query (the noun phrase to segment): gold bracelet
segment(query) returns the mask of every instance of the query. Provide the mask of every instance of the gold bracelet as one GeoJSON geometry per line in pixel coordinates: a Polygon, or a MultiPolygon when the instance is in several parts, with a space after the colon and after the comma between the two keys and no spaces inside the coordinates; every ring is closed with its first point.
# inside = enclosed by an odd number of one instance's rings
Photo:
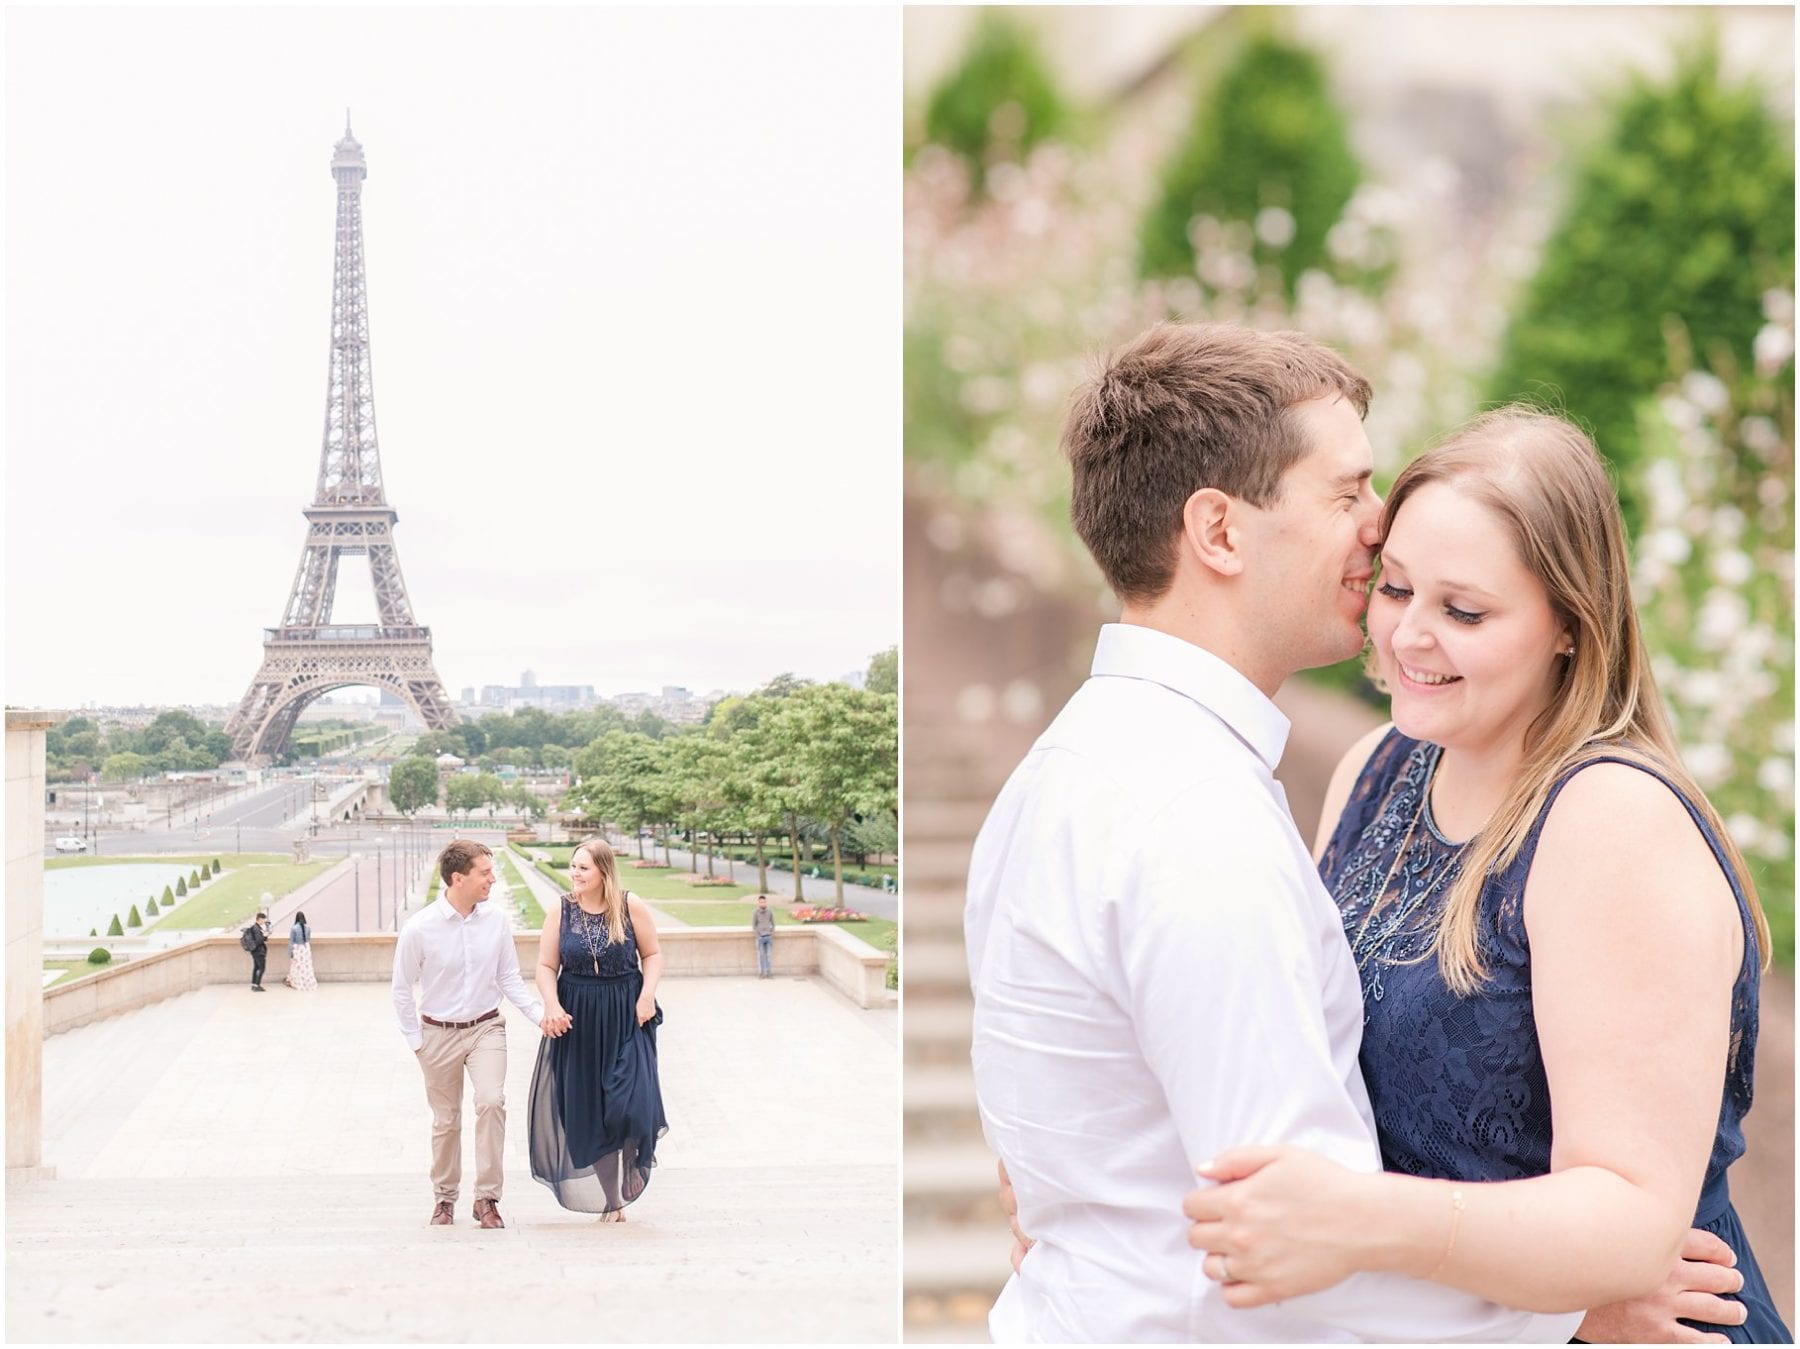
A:
{"type": "Polygon", "coordinates": [[[1427,1281],[1434,1280],[1448,1261],[1454,1248],[1460,1220],[1465,1206],[1463,1192],[1458,1188],[1452,1188],[1450,1193],[1451,1205],[1451,1222],[1449,1236],[1443,1253],[1436,1265],[1426,1277],[1427,1281]]]}

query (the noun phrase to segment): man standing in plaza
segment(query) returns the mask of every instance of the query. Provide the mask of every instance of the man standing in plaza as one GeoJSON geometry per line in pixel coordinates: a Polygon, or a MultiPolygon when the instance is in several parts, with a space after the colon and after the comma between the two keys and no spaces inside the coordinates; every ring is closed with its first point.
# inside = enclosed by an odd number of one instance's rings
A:
{"type": "Polygon", "coordinates": [[[262,984],[267,958],[267,939],[270,929],[267,911],[258,911],[252,924],[243,931],[240,938],[241,944],[252,956],[253,964],[251,985],[252,991],[265,991],[262,984]]]}
{"type": "Polygon", "coordinates": [[[505,1114],[506,1034],[498,1002],[502,994],[541,1027],[545,1010],[521,977],[510,923],[505,914],[486,905],[496,874],[490,849],[478,842],[454,839],[437,861],[443,885],[442,902],[430,904],[407,921],[397,941],[392,990],[400,1029],[420,1064],[432,1113],[432,1180],[436,1201],[430,1224],[451,1225],[461,1177],[461,1107],[465,1072],[473,1086],[476,1115],[476,1176],[473,1215],[483,1228],[504,1227],[496,1204],[502,1193],[505,1114]],[[414,984],[421,986],[415,1005],[414,984]]]}
{"type": "Polygon", "coordinates": [[[767,978],[772,976],[772,942],[775,929],[775,920],[766,894],[758,894],[757,906],[753,913],[753,931],[756,940],[759,971],[759,977],[767,978]]]}

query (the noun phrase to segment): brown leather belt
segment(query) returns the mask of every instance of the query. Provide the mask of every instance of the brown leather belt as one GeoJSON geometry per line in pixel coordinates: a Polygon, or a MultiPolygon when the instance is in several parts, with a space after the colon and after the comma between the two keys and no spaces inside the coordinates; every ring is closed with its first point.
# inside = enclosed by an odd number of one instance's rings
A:
{"type": "Polygon", "coordinates": [[[471,1027],[499,1016],[499,1009],[497,1008],[471,1020],[459,1022],[450,1022],[440,1021],[428,1016],[421,1014],[419,1019],[424,1023],[438,1028],[455,1029],[462,1029],[471,1027]]]}

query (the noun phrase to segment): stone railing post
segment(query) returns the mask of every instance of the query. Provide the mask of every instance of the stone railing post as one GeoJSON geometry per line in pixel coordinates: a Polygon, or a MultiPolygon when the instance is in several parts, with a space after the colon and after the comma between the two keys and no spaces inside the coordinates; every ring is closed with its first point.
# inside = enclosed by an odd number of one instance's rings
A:
{"type": "Polygon", "coordinates": [[[45,733],[52,721],[37,712],[8,710],[6,714],[6,795],[5,818],[6,862],[6,1162],[8,1178],[49,1175],[42,1163],[42,1047],[43,1033],[42,962],[45,783],[45,733]]]}

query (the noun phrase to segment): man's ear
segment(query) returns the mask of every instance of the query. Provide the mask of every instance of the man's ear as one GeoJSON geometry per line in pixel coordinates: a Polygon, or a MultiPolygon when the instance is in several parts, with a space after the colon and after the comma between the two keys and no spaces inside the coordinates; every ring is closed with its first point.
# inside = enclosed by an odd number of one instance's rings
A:
{"type": "Polygon", "coordinates": [[[1188,497],[1183,510],[1183,545],[1202,565],[1223,576],[1237,576],[1243,569],[1238,515],[1243,503],[1218,489],[1202,488],[1188,497]]]}

